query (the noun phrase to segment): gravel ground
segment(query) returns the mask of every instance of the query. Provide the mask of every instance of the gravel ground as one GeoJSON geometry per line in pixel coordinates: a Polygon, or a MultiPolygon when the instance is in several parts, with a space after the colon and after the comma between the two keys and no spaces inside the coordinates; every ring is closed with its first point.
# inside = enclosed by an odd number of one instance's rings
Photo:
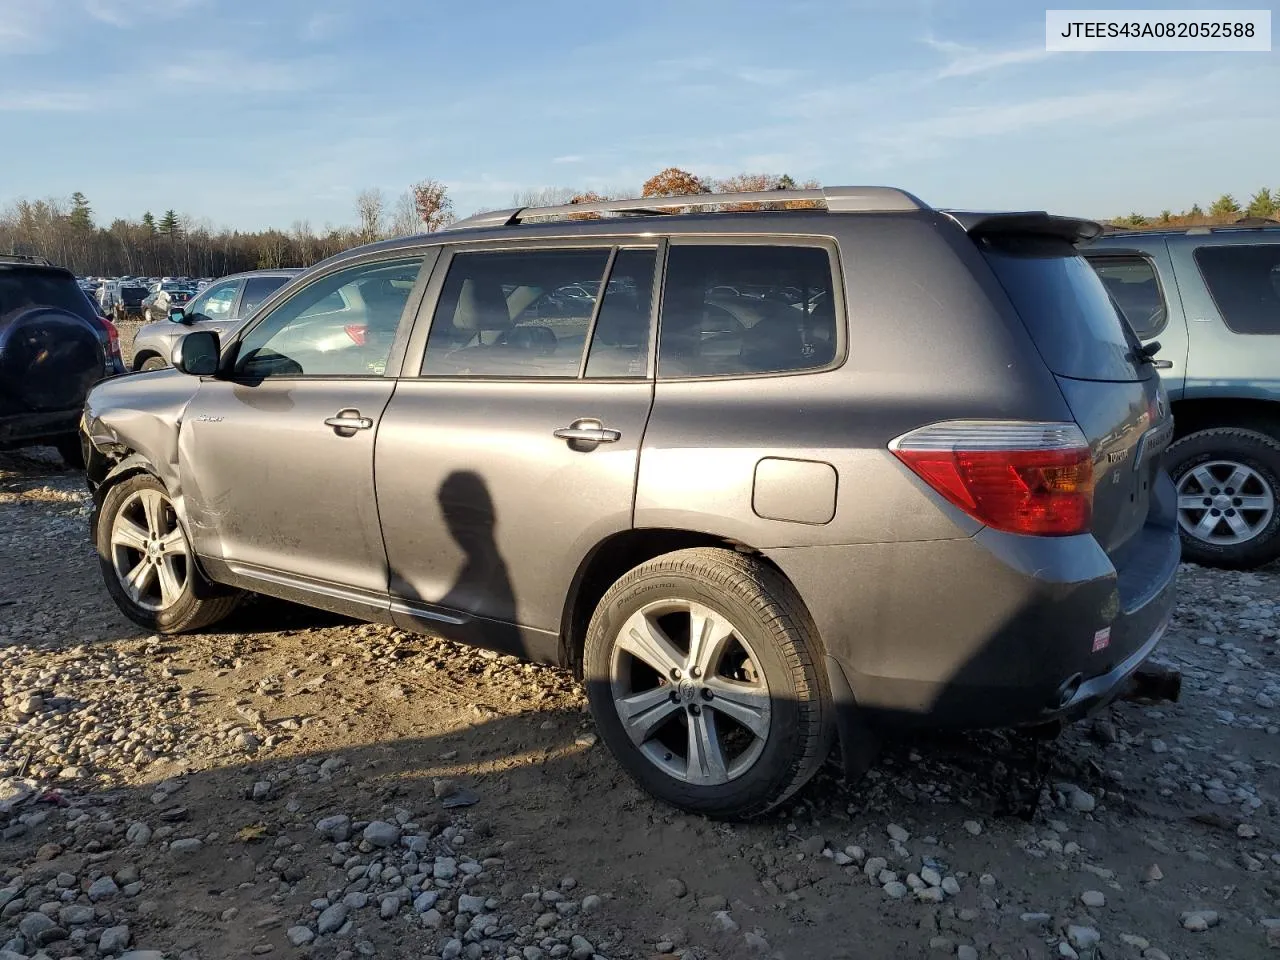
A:
{"type": "Polygon", "coordinates": [[[88,502],[80,479],[40,452],[0,459],[0,957],[212,958],[281,955],[333,960],[358,957],[703,958],[1254,958],[1280,948],[1280,778],[1278,774],[1280,573],[1237,574],[1183,567],[1181,607],[1160,656],[1185,672],[1182,702],[1155,707],[1126,703],[1038,749],[1014,735],[924,736],[892,743],[865,782],[849,788],[829,770],[770,819],[732,826],[681,814],[642,795],[594,739],[582,690],[569,673],[261,599],[247,604],[218,631],[174,639],[145,635],[118,614],[106,595],[86,533],[88,502]]]}

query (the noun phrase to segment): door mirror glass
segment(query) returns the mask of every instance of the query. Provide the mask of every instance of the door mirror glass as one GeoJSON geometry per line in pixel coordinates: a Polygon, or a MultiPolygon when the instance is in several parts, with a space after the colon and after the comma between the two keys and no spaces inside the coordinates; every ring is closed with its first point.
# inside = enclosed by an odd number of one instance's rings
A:
{"type": "Polygon", "coordinates": [[[181,323],[185,322],[186,316],[184,307],[170,307],[169,314],[169,318],[171,322],[181,323]]]}
{"type": "Polygon", "coordinates": [[[173,366],[181,372],[195,376],[211,376],[217,372],[219,361],[219,339],[216,333],[202,330],[186,334],[177,341],[172,352],[173,366]]]}

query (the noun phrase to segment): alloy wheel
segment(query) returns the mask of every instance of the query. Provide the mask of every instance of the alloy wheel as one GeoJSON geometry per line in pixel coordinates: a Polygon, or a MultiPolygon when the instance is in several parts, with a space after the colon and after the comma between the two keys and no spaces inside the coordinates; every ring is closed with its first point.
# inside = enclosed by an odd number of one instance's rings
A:
{"type": "Polygon", "coordinates": [[[627,618],[613,644],[610,673],[613,702],[626,733],[643,756],[669,776],[699,786],[721,785],[745,774],[758,761],[770,734],[771,712],[769,687],[750,643],[727,618],[703,604],[683,599],[648,604],[627,618]]]}
{"type": "Polygon", "coordinates": [[[1270,485],[1257,471],[1246,465],[1226,460],[1214,460],[1197,465],[1181,476],[1178,482],[1178,513],[1181,530],[1203,542],[1221,545],[1237,545],[1253,539],[1266,529],[1275,511],[1275,495],[1270,485]]]}
{"type": "Polygon", "coordinates": [[[154,612],[167,609],[179,600],[186,590],[190,575],[190,560],[186,538],[178,523],[171,501],[157,490],[143,489],[133,493],[121,504],[115,515],[111,530],[111,563],[116,576],[130,599],[141,608],[154,612]]]}

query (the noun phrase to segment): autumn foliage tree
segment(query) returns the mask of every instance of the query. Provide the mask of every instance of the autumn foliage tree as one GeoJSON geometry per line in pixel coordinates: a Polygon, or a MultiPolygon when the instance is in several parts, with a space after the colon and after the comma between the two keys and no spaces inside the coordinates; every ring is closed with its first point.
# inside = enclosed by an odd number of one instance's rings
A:
{"type": "Polygon", "coordinates": [[[676,167],[669,167],[645,181],[640,194],[644,197],[671,197],[709,193],[710,189],[706,181],[687,171],[676,167]]]}
{"type": "Polygon", "coordinates": [[[411,188],[418,217],[427,232],[434,232],[454,221],[453,204],[448,195],[446,185],[439,181],[429,178],[414,184],[411,188]]]}
{"type": "MultiPolygon", "coordinates": [[[[579,204],[603,202],[609,198],[593,191],[587,190],[572,197],[569,201],[570,204],[579,204]]],[[[568,219],[577,220],[591,220],[600,218],[600,214],[593,212],[586,212],[578,214],[570,214],[568,219]]]]}

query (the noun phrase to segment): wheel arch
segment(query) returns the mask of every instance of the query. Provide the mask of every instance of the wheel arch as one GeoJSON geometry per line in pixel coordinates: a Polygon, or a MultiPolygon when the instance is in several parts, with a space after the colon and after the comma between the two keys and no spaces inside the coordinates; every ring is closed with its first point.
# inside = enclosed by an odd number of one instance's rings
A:
{"type": "Polygon", "coordinates": [[[1203,430],[1217,428],[1236,428],[1252,430],[1262,433],[1280,442],[1280,399],[1274,400],[1240,397],[1185,397],[1171,403],[1175,426],[1175,440],[1203,430]]]}
{"type": "Polygon", "coordinates": [[[132,366],[133,372],[138,372],[142,370],[142,366],[149,360],[155,358],[161,358],[162,354],[155,350],[149,349],[143,349],[133,357],[132,366]]]}

